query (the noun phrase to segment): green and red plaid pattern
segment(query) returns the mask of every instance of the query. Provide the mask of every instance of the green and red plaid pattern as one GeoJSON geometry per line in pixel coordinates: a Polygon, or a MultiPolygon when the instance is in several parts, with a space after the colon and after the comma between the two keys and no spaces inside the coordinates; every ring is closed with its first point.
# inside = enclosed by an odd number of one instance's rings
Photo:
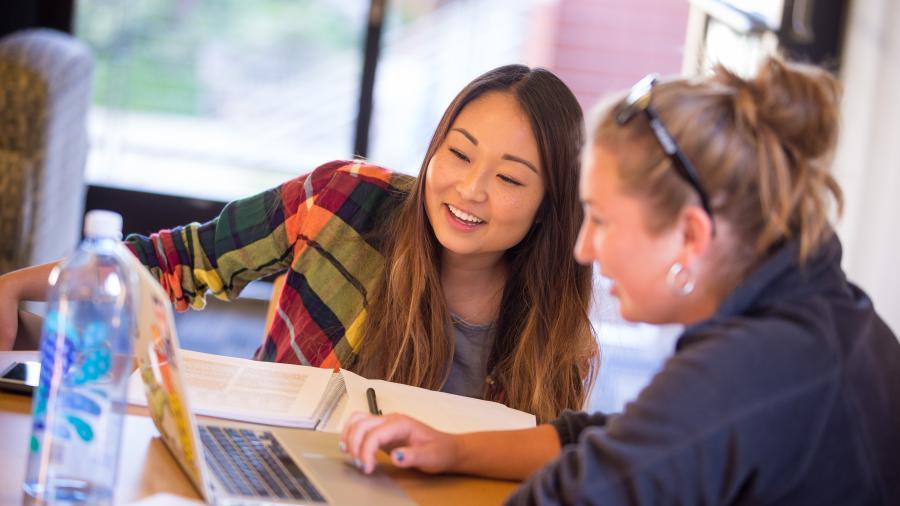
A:
{"type": "Polygon", "coordinates": [[[361,162],[333,161],[264,193],[229,203],[218,217],[206,223],[193,223],[145,236],[133,234],[126,238],[126,244],[160,282],[179,311],[204,307],[207,291],[224,300],[233,300],[250,281],[283,271],[287,273],[274,318],[264,342],[257,352],[256,359],[333,368],[350,364],[361,340],[359,330],[366,314],[367,298],[384,266],[384,261],[375,232],[376,226],[397,209],[408,193],[414,178],[361,162]]]}

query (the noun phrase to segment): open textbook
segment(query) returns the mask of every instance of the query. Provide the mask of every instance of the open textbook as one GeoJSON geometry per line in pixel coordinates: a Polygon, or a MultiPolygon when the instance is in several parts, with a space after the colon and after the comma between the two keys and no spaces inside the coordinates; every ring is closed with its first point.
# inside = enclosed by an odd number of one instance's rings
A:
{"type": "MultiPolygon", "coordinates": [[[[535,416],[498,403],[440,392],[379,380],[369,380],[346,370],[335,371],[315,367],[273,363],[181,350],[187,387],[192,408],[196,414],[264,424],[339,432],[353,411],[368,411],[366,390],[371,387],[376,391],[379,406],[384,414],[399,413],[409,415],[442,431],[456,433],[475,431],[520,429],[534,427],[536,423],[535,416]]],[[[146,398],[139,371],[135,371],[129,383],[129,403],[146,405],[146,398]]]]}

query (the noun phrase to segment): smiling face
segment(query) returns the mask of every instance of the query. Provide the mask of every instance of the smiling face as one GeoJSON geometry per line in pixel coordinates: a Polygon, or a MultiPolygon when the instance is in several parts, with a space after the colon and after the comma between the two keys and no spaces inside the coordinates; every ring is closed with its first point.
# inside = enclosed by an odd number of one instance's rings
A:
{"type": "Polygon", "coordinates": [[[524,238],[531,226],[544,194],[544,187],[538,147],[528,118],[513,94],[502,92],[489,92],[466,105],[452,124],[448,133],[429,162],[425,178],[425,199],[427,216],[438,240],[448,253],[469,256],[499,256],[524,238]]]}
{"type": "Polygon", "coordinates": [[[650,232],[647,222],[648,204],[641,198],[627,194],[622,190],[617,159],[603,147],[595,146],[586,162],[581,175],[580,192],[586,215],[575,247],[575,258],[584,265],[596,261],[602,274],[613,282],[611,294],[619,300],[620,313],[626,320],[653,323],[671,323],[681,321],[684,299],[674,294],[667,284],[666,277],[673,262],[681,260],[682,244],[677,226],[657,233],[650,232]]]}

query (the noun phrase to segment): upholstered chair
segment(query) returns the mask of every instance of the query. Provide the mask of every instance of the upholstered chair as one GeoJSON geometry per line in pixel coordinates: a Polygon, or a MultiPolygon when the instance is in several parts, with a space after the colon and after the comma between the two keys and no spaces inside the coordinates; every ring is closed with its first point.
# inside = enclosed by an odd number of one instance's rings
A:
{"type": "Polygon", "coordinates": [[[35,29],[17,32],[0,39],[0,274],[22,267],[58,259],[71,252],[79,240],[85,197],[85,165],[88,147],[87,124],[93,62],[90,50],[84,43],[67,34],[47,29],[35,29]]]}

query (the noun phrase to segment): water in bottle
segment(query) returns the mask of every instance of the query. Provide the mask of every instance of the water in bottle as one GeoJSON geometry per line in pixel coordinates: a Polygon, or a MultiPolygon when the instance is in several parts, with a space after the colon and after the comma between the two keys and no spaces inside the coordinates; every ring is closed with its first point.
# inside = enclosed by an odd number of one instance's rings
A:
{"type": "Polygon", "coordinates": [[[127,381],[131,368],[132,339],[134,331],[134,295],[135,273],[130,271],[124,255],[130,254],[121,244],[121,215],[107,211],[90,211],[85,218],[85,239],[74,253],[51,273],[47,309],[41,340],[41,379],[33,398],[33,418],[24,491],[26,504],[111,504],[112,500],[125,410],[127,381]]]}

